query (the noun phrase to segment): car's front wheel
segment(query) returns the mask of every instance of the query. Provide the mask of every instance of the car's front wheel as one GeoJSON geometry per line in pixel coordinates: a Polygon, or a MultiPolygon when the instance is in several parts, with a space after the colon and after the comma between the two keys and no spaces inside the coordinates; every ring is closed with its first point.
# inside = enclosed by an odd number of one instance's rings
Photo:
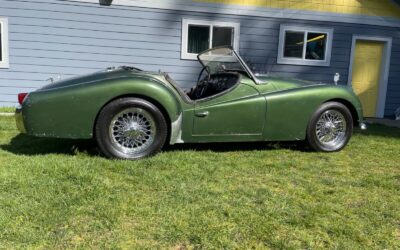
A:
{"type": "Polygon", "coordinates": [[[321,105],[314,113],[309,123],[307,130],[307,140],[309,144],[314,150],[322,152],[334,152],[339,151],[345,147],[349,141],[353,131],[353,121],[351,113],[345,105],[335,102],[329,102],[321,105]]]}
{"type": "Polygon", "coordinates": [[[106,105],[101,111],[98,117],[95,128],[95,137],[100,148],[107,157],[123,159],[138,159],[153,155],[160,151],[166,141],[167,135],[167,123],[161,111],[153,104],[145,100],[137,98],[120,98],[106,105]]]}

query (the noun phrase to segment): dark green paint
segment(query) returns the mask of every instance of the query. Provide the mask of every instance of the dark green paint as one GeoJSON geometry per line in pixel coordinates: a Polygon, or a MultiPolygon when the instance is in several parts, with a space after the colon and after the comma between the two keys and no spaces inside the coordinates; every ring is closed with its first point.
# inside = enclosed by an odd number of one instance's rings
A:
{"type": "Polygon", "coordinates": [[[200,136],[238,135],[242,134],[261,135],[264,122],[261,118],[265,113],[266,108],[265,104],[265,100],[257,91],[257,90],[245,84],[239,84],[235,89],[221,96],[205,101],[198,101],[195,105],[195,113],[209,112],[208,117],[194,117],[193,135],[200,136]],[[226,116],[225,113],[230,113],[233,109],[237,115],[226,116]],[[252,110],[252,112],[247,112],[248,110],[252,110]]]}
{"type": "Polygon", "coordinates": [[[110,72],[111,78],[107,74],[101,73],[104,77],[100,78],[93,74],[93,79],[87,76],[83,78],[88,83],[76,83],[80,81],[75,79],[48,86],[35,92],[30,93],[22,108],[27,133],[37,136],[69,138],[91,138],[93,134],[93,130],[97,115],[104,105],[116,98],[124,96],[142,96],[159,103],[166,111],[171,120],[175,120],[181,112],[182,106],[173,90],[168,86],[154,77],[144,76],[141,74],[133,74],[127,75],[125,71],[121,71],[119,76],[114,72],[110,72]]]}
{"type": "Polygon", "coordinates": [[[227,92],[208,99],[191,102],[184,101],[177,91],[165,78],[163,74],[123,69],[119,69],[108,72],[102,72],[53,84],[31,93],[18,111],[19,115],[18,121],[23,123],[27,133],[32,135],[39,136],[67,138],[92,138],[97,115],[105,104],[118,97],[127,96],[135,96],[144,98],[156,103],[164,109],[173,128],[181,130],[181,138],[173,138],[172,143],[184,141],[185,142],[246,141],[273,140],[303,140],[309,120],[314,111],[323,103],[334,99],[345,103],[357,112],[356,122],[363,120],[361,105],[355,94],[349,89],[345,87],[263,76],[258,76],[260,82],[256,84],[253,80],[243,75],[240,84],[227,92]],[[207,116],[199,118],[196,114],[208,112],[207,116]],[[180,114],[183,122],[178,124],[180,114]]]}

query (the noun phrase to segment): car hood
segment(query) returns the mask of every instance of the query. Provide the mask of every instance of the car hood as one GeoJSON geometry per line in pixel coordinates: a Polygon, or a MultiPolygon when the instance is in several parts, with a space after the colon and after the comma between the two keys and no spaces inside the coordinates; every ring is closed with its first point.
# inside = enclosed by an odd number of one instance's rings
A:
{"type": "Polygon", "coordinates": [[[329,84],[320,82],[315,82],[303,80],[288,78],[264,75],[258,75],[257,78],[261,84],[267,84],[272,83],[277,90],[281,90],[311,86],[320,85],[331,85],[333,84],[329,84]]]}
{"type": "Polygon", "coordinates": [[[102,81],[119,78],[125,78],[132,77],[132,75],[136,75],[149,77],[153,77],[160,78],[160,73],[141,71],[130,67],[123,66],[116,68],[108,68],[104,70],[90,74],[75,77],[62,80],[46,85],[37,91],[42,91],[61,88],[67,87],[80,84],[89,84],[97,82],[102,81]]]}

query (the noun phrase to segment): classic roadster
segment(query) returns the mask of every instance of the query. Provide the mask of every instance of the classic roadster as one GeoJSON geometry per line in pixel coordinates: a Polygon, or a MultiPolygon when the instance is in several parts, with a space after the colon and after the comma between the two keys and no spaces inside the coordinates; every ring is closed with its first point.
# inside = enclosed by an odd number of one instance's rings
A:
{"type": "Polygon", "coordinates": [[[108,158],[137,159],[153,155],[160,151],[165,144],[219,142],[258,141],[285,141],[306,140],[315,151],[331,152],[343,149],[351,137],[354,126],[366,127],[363,122],[362,107],[357,97],[349,87],[278,78],[265,75],[255,75],[236,52],[229,47],[220,47],[211,49],[199,54],[198,58],[203,67],[198,77],[197,85],[185,93],[166,73],[146,72],[136,68],[125,66],[111,68],[89,75],[60,81],[50,84],[30,93],[22,93],[18,95],[20,105],[16,111],[16,119],[19,130],[32,136],[67,138],[95,138],[101,150],[108,158]]]}

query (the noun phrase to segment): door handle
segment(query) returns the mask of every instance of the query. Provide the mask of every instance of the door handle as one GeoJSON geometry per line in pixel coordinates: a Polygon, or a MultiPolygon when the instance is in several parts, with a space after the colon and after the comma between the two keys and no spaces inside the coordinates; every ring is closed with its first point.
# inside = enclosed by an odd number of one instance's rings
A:
{"type": "Polygon", "coordinates": [[[198,117],[205,117],[209,115],[209,112],[207,111],[203,111],[205,112],[201,112],[194,114],[198,117]]]}

